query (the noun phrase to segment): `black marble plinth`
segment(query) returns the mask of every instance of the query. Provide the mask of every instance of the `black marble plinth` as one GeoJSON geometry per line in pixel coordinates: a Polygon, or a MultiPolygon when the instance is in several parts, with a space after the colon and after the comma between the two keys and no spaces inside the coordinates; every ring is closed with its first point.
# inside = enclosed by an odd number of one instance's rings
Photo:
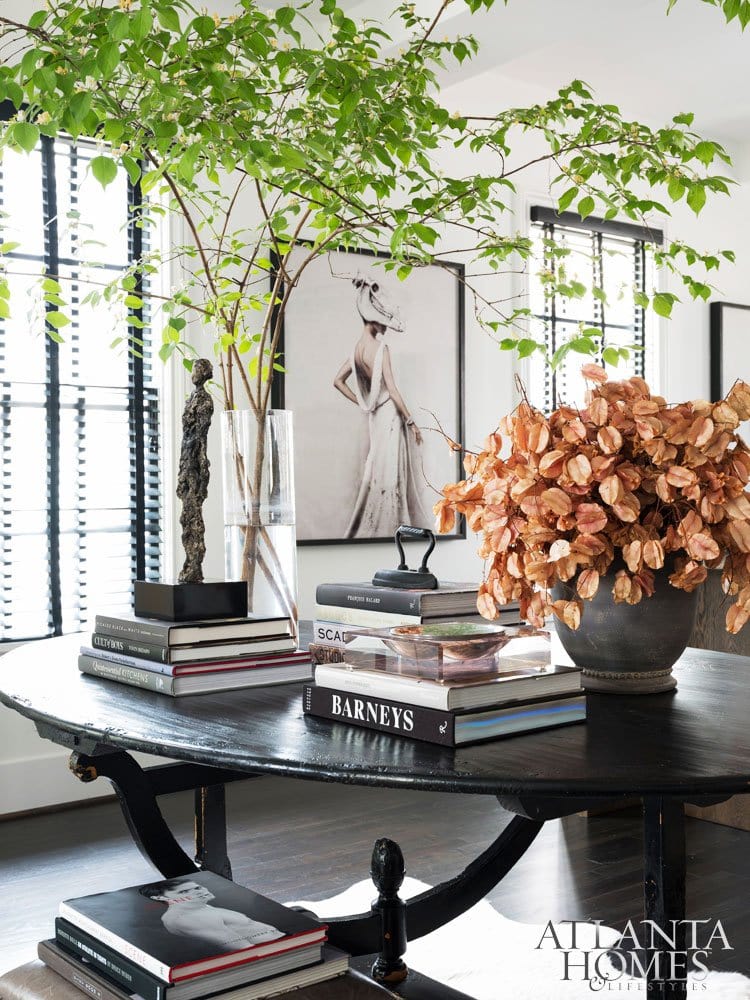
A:
{"type": "Polygon", "coordinates": [[[220,618],[234,618],[247,616],[247,583],[243,581],[206,581],[199,583],[179,583],[143,581],[136,581],[134,613],[138,616],[176,622],[220,618]]]}

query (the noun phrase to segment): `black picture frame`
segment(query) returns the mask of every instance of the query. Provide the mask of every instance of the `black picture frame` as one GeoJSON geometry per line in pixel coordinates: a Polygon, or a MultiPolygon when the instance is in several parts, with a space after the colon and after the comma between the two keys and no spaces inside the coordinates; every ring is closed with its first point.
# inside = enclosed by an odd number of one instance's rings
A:
{"type": "Polygon", "coordinates": [[[750,368],[746,360],[750,355],[750,305],[737,303],[716,301],[709,305],[710,325],[710,394],[712,403],[721,400],[731,388],[736,379],[744,376],[739,366],[742,361],[750,368]],[[737,358],[737,345],[733,343],[734,338],[733,331],[728,330],[730,311],[736,311],[747,314],[747,341],[743,344],[744,350],[737,358]]]}
{"type": "MultiPolygon", "coordinates": [[[[456,278],[455,350],[456,389],[455,439],[462,443],[465,430],[465,266],[457,261],[442,261],[439,265],[426,265],[444,271],[454,271],[456,278]]],[[[393,534],[374,537],[339,537],[297,538],[297,546],[359,544],[373,544],[393,541],[393,534]]],[[[294,410],[294,400],[289,398],[284,372],[276,372],[272,388],[271,403],[274,408],[288,408],[294,410]]],[[[387,253],[374,251],[364,248],[339,247],[331,248],[327,256],[341,254],[386,260],[391,259],[387,253]]],[[[280,362],[286,367],[290,333],[288,316],[284,316],[279,344],[280,362]]],[[[465,518],[457,517],[454,532],[437,536],[439,541],[464,540],[467,535],[465,518]]],[[[455,452],[454,481],[464,478],[461,452],[455,452]]],[[[272,259],[271,288],[275,283],[277,262],[272,259]]],[[[297,506],[305,501],[299,494],[299,482],[297,482],[297,506]]],[[[295,431],[295,454],[299,443],[299,436],[295,431]]],[[[306,241],[299,241],[300,245],[311,245],[306,241]]],[[[446,428],[447,432],[453,434],[453,429],[446,428]]]]}

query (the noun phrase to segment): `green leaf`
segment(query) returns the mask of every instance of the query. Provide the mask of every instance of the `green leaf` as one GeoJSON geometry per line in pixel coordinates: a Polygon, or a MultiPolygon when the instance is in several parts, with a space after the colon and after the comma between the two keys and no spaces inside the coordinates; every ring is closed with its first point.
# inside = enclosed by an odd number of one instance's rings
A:
{"type": "Polygon", "coordinates": [[[104,124],[104,137],[107,142],[114,143],[120,140],[124,132],[124,123],[116,119],[108,119],[104,124]]]}
{"type": "Polygon", "coordinates": [[[160,8],[157,12],[157,18],[162,27],[173,32],[180,32],[181,30],[179,17],[177,11],[171,8],[160,8]]]}
{"type": "Polygon", "coordinates": [[[561,345],[553,354],[551,360],[551,367],[554,369],[558,368],[567,355],[570,351],[570,342],[561,345]]]}
{"type": "Polygon", "coordinates": [[[356,108],[359,102],[360,96],[359,92],[355,90],[350,90],[345,96],[341,103],[340,118],[345,120],[348,119],[356,108]]]}
{"type": "MultiPolygon", "coordinates": [[[[130,37],[136,42],[142,42],[149,33],[153,25],[153,18],[148,7],[143,7],[131,16],[130,31],[130,37]]],[[[209,18],[212,25],[213,27],[213,21],[209,18]]]]}
{"type": "Polygon", "coordinates": [[[594,199],[590,196],[585,196],[578,204],[578,212],[582,219],[584,219],[594,211],[595,205],[594,199]]]}
{"type": "Polygon", "coordinates": [[[670,293],[658,292],[653,296],[652,305],[654,310],[659,316],[666,317],[670,317],[676,297],[670,293]]]}
{"type": "Polygon", "coordinates": [[[214,32],[216,26],[212,18],[204,14],[193,19],[191,23],[191,27],[199,36],[203,40],[207,40],[214,32]]]}
{"type": "Polygon", "coordinates": [[[613,347],[606,347],[602,352],[602,358],[605,363],[614,366],[618,365],[620,358],[619,351],[613,347]]]}
{"type": "Polygon", "coordinates": [[[10,80],[6,80],[1,83],[5,93],[4,95],[6,99],[10,100],[13,105],[16,109],[20,109],[24,102],[24,96],[22,88],[14,81],[10,80]]]}
{"type": "Polygon", "coordinates": [[[558,212],[564,212],[569,207],[578,193],[578,187],[571,187],[562,195],[558,201],[558,212]]]}
{"type": "Polygon", "coordinates": [[[7,319],[11,318],[11,314],[9,304],[5,298],[0,298],[0,319],[7,319]]]}
{"type": "Polygon", "coordinates": [[[681,179],[674,177],[670,179],[668,186],[668,194],[672,201],[678,201],[683,195],[685,191],[685,187],[681,179]]]}
{"type": "Polygon", "coordinates": [[[20,246],[20,242],[8,241],[0,244],[0,254],[4,254],[9,253],[16,249],[20,246]]]}
{"type": "Polygon", "coordinates": [[[521,359],[528,357],[534,353],[538,348],[538,343],[532,339],[526,338],[521,338],[516,343],[517,356],[521,359]]]}
{"type": "Polygon", "coordinates": [[[42,27],[48,15],[48,10],[38,10],[33,13],[29,19],[28,24],[31,29],[35,30],[42,27]]]}
{"type": "Polygon", "coordinates": [[[116,41],[121,41],[128,37],[130,26],[130,20],[127,14],[121,11],[117,10],[112,12],[107,23],[107,30],[110,37],[116,41]]]}
{"type": "Polygon", "coordinates": [[[32,152],[35,148],[39,139],[39,128],[35,125],[28,122],[15,122],[11,128],[12,141],[16,144],[23,150],[28,153],[32,152]]]}
{"type": "Polygon", "coordinates": [[[120,52],[118,44],[113,41],[109,42],[105,42],[99,49],[96,55],[96,62],[97,66],[104,75],[108,77],[112,74],[117,67],[120,61],[120,52]]]}
{"type": "Polygon", "coordinates": [[[700,213],[706,202],[706,192],[703,184],[693,184],[690,188],[687,195],[687,203],[696,215],[700,213]]]}
{"type": "Polygon", "coordinates": [[[117,177],[118,169],[116,164],[110,157],[104,156],[97,156],[92,159],[90,163],[91,170],[96,180],[104,187],[108,186],[117,177]]]}
{"type": "Polygon", "coordinates": [[[136,184],[141,177],[141,168],[139,163],[131,156],[124,155],[121,161],[128,174],[131,184],[136,184]]]}
{"type": "Polygon", "coordinates": [[[418,222],[413,224],[412,228],[415,233],[422,241],[430,246],[434,246],[438,235],[437,231],[421,223],[418,222]]]}
{"type": "Polygon", "coordinates": [[[295,11],[292,7],[286,6],[278,9],[276,13],[276,22],[282,27],[286,28],[293,24],[295,17],[295,11]]]}
{"type": "Polygon", "coordinates": [[[79,93],[74,94],[69,103],[69,111],[75,123],[81,123],[90,110],[92,99],[92,95],[89,91],[84,91],[79,93]]]}
{"type": "Polygon", "coordinates": [[[62,313],[56,310],[52,310],[45,313],[45,321],[56,330],[70,324],[71,320],[62,313]]]}
{"type": "Polygon", "coordinates": [[[709,165],[715,157],[715,146],[713,142],[705,141],[700,141],[695,148],[695,154],[700,161],[705,165],[709,165]]]}
{"type": "Polygon", "coordinates": [[[580,354],[591,355],[596,354],[597,346],[595,342],[587,337],[577,337],[570,341],[570,349],[580,354]]]}
{"type": "Polygon", "coordinates": [[[143,300],[139,297],[135,295],[129,294],[124,297],[124,303],[128,308],[137,309],[141,309],[143,306],[143,300]]]}

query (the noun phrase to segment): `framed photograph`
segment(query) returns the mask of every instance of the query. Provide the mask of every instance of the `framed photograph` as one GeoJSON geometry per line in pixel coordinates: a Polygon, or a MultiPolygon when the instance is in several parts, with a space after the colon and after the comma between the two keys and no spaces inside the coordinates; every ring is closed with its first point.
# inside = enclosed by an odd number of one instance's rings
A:
{"type": "MultiPolygon", "coordinates": [[[[718,401],[724,397],[738,378],[750,382],[750,305],[724,302],[711,302],[710,307],[710,390],[712,401],[718,401]]],[[[745,421],[737,430],[746,441],[750,441],[750,421],[745,421]]]]}
{"type": "MultiPolygon", "coordinates": [[[[464,288],[462,264],[416,268],[403,282],[382,266],[387,257],[364,252],[334,250],[307,266],[285,312],[281,360],[285,370],[276,380],[274,406],[291,409],[294,415],[295,486],[299,544],[390,541],[399,524],[433,527],[433,506],[443,485],[464,477],[460,454],[450,449],[440,429],[453,440],[463,441],[464,288]]],[[[462,518],[454,533],[443,537],[466,537],[462,518]]]]}

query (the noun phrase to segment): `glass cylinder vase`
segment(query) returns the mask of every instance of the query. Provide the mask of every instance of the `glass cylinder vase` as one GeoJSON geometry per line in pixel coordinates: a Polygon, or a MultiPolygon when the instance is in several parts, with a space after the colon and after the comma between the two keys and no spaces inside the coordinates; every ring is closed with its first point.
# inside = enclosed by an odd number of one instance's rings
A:
{"type": "Polygon", "coordinates": [[[287,410],[270,410],[259,420],[251,410],[231,410],[222,413],[222,432],[225,556],[226,579],[245,580],[248,585],[248,614],[257,617],[290,617],[296,635],[297,621],[297,582],[292,413],[287,410]]]}

